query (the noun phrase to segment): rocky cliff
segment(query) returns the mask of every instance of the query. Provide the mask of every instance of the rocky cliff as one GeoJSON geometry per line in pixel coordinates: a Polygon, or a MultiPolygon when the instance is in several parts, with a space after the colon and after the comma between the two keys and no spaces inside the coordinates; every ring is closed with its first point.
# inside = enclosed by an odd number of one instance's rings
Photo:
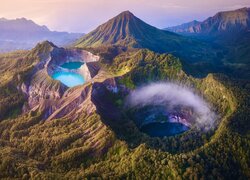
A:
{"type": "MultiPolygon", "coordinates": [[[[70,89],[58,81],[51,78],[52,74],[63,69],[59,66],[66,62],[70,62],[79,61],[84,63],[80,69],[67,71],[74,71],[80,74],[84,77],[87,82],[91,80],[94,76],[98,74],[100,67],[99,69],[98,63],[99,57],[94,55],[91,53],[83,50],[67,49],[59,48],[52,44],[53,43],[45,42],[36,46],[33,51],[44,52],[39,57],[39,62],[35,66],[30,74],[30,78],[21,85],[22,92],[28,97],[28,102],[24,105],[23,110],[25,112],[32,110],[33,111],[37,111],[44,112],[44,119],[49,119],[58,118],[67,115],[73,115],[73,117],[77,117],[77,111],[81,109],[81,103],[84,107],[88,106],[87,100],[89,95],[87,94],[90,92],[89,87],[82,87],[70,89]]],[[[93,109],[90,104],[90,106],[88,109],[93,109]]]]}

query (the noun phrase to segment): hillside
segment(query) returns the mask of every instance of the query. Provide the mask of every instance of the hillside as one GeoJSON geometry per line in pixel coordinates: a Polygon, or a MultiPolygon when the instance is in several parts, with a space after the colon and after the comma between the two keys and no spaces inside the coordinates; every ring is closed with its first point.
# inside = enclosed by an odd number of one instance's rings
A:
{"type": "Polygon", "coordinates": [[[135,47],[149,46],[150,41],[153,44],[152,47],[153,48],[156,43],[160,38],[168,38],[173,41],[181,37],[173,33],[167,32],[162,31],[154,27],[147,24],[138,18],[134,16],[131,12],[125,11],[101,25],[91,32],[79,40],[76,44],[77,47],[91,46],[96,47],[94,46],[107,45],[117,45],[135,47]]]}
{"type": "MultiPolygon", "coordinates": [[[[51,41],[40,42],[31,49],[0,54],[0,179],[174,179],[250,179],[250,88],[248,59],[249,51],[247,32],[240,33],[231,40],[206,38],[195,36],[185,36],[155,28],[136,17],[126,10],[81,38],[73,46],[59,47],[51,41]],[[70,87],[61,80],[54,77],[54,73],[59,73],[68,81],[74,81],[72,74],[83,77],[83,82],[70,87]],[[163,127],[158,125],[168,125],[163,131],[172,131],[167,135],[155,136],[144,130],[145,126],[156,127],[151,130],[159,133],[163,127]]],[[[49,29],[24,19],[19,20],[20,26],[14,19],[13,25],[5,26],[7,30],[14,26],[20,33],[27,33],[50,34],[49,29]]],[[[189,29],[189,24],[184,24],[182,28],[189,29]]],[[[7,22],[7,19],[0,19],[0,22],[7,22]]],[[[9,36],[21,38],[10,33],[9,36]]],[[[194,21],[193,26],[201,23],[194,21]]],[[[8,32],[2,29],[6,37],[8,32]]]]}
{"type": "Polygon", "coordinates": [[[202,22],[196,21],[198,20],[194,20],[190,22],[189,22],[179,25],[171,27],[166,28],[163,30],[165,30],[177,33],[194,33],[196,32],[196,28],[194,28],[202,22]]]}
{"type": "Polygon", "coordinates": [[[156,52],[165,53],[170,53],[182,58],[183,61],[190,63],[200,61],[217,61],[217,50],[211,44],[190,38],[179,35],[166,31],[158,29],[144,22],[135,16],[129,11],[125,11],[101,25],[94,30],[89,33],[81,38],[75,43],[75,47],[82,48],[94,48],[106,46],[122,46],[128,48],[146,48],[156,52]]]}
{"type": "Polygon", "coordinates": [[[177,26],[166,28],[166,30],[167,30],[178,33],[184,33],[189,34],[189,33],[193,34],[210,35],[216,36],[218,34],[232,33],[236,33],[245,32],[250,30],[250,8],[242,8],[237,10],[229,11],[219,12],[213,16],[208,18],[202,22],[194,21],[177,26]]]}
{"type": "Polygon", "coordinates": [[[41,26],[30,20],[23,18],[9,20],[4,18],[0,18],[0,52],[6,52],[21,49],[30,49],[34,46],[39,42],[46,40],[52,41],[54,43],[60,46],[67,45],[71,43],[83,35],[79,33],[71,33],[63,32],[51,31],[45,26],[41,26]]]}
{"type": "MultiPolygon", "coordinates": [[[[250,8],[242,8],[235,10],[231,11],[219,12],[215,15],[206,19],[202,22],[193,21],[182,25],[168,28],[166,30],[172,31],[185,36],[190,37],[211,43],[221,49],[220,54],[217,61],[221,63],[221,69],[217,71],[227,74],[229,76],[236,76],[240,78],[249,79],[250,75],[249,73],[250,65],[250,55],[249,51],[250,47],[250,8]]],[[[199,64],[201,65],[197,65],[195,69],[209,69],[209,71],[218,67],[218,64],[212,67],[209,65],[199,64]]]]}
{"type": "MultiPolygon", "coordinates": [[[[48,67],[46,62],[63,60],[59,57],[65,56],[65,52],[74,50],[59,48],[49,42],[43,42],[30,51],[1,55],[0,60],[0,74],[5,83],[1,84],[1,98],[0,105],[1,115],[5,112],[0,121],[0,178],[46,179],[91,178],[152,178],[203,178],[208,177],[212,179],[217,177],[226,178],[249,178],[249,172],[249,129],[246,116],[243,112],[247,112],[248,105],[244,103],[248,95],[239,81],[235,82],[220,75],[210,75],[202,79],[197,79],[187,75],[182,70],[182,66],[179,59],[169,54],[160,54],[144,49],[140,49],[120,53],[114,57],[111,64],[101,64],[102,68],[90,83],[72,88],[66,88],[60,83],[50,78],[46,72],[48,67]],[[153,138],[141,132],[130,117],[128,111],[123,107],[128,92],[146,83],[166,80],[181,83],[193,88],[211,104],[219,115],[218,124],[215,129],[206,132],[193,128],[185,133],[171,137],[153,138]],[[30,102],[36,105],[31,109],[25,109],[30,102]],[[7,104],[9,97],[13,97],[12,101],[18,104],[7,104]],[[236,107],[240,107],[241,111],[237,111],[236,107]],[[12,58],[14,63],[5,63],[11,61],[12,58]],[[25,93],[27,89],[30,93],[25,93]]],[[[106,53],[99,50],[99,54],[106,53]]]]}

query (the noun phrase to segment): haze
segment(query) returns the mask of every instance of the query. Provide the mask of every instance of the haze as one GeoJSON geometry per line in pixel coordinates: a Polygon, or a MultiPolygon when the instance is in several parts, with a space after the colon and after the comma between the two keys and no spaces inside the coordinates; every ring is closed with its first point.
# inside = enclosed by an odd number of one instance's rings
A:
{"type": "Polygon", "coordinates": [[[102,23],[114,16],[125,10],[128,10],[132,12],[137,16],[150,24],[160,28],[176,25],[196,19],[197,20],[204,20],[206,17],[214,15],[217,11],[231,10],[243,7],[250,6],[250,0],[211,0],[207,1],[193,0],[136,0],[118,0],[50,0],[0,0],[0,17],[11,19],[22,17],[32,20],[41,25],[47,25],[51,30],[87,33],[102,23]]]}
{"type": "Polygon", "coordinates": [[[149,105],[163,105],[171,112],[175,108],[179,106],[189,107],[192,108],[197,116],[195,122],[198,127],[202,127],[207,130],[214,127],[214,124],[216,116],[214,112],[210,110],[209,105],[200,97],[194,92],[190,89],[186,87],[181,85],[168,82],[160,82],[156,83],[152,83],[148,85],[142,87],[135,90],[130,93],[127,99],[127,106],[134,107],[143,107],[149,105]]]}

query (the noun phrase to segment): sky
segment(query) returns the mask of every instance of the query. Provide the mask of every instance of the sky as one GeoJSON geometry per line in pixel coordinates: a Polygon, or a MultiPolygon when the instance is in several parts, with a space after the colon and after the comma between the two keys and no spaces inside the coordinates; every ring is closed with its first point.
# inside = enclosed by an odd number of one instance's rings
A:
{"type": "Polygon", "coordinates": [[[244,7],[250,7],[250,0],[174,0],[0,0],[0,16],[9,19],[13,19],[23,17],[30,19],[40,25],[46,25],[50,30],[87,33],[116,15],[123,11],[128,10],[141,19],[150,24],[159,28],[163,28],[181,24],[193,20],[203,20],[208,17],[213,16],[216,12],[236,9],[244,7]]]}

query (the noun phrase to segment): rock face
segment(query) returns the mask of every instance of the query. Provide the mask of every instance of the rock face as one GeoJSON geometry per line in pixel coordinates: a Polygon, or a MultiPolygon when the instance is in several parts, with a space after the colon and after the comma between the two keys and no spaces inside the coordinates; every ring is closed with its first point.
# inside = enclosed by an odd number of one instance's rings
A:
{"type": "Polygon", "coordinates": [[[33,110],[39,109],[39,105],[50,99],[57,99],[61,97],[63,92],[68,88],[62,84],[58,82],[54,82],[48,75],[47,70],[48,65],[51,59],[51,52],[53,52],[57,47],[52,44],[53,43],[47,42],[43,42],[45,43],[38,44],[32,51],[33,54],[37,54],[39,58],[39,61],[35,66],[29,76],[29,79],[25,82],[23,83],[22,88],[23,92],[25,93],[28,98],[28,103],[23,107],[24,111],[33,110]]]}
{"type": "Polygon", "coordinates": [[[93,84],[93,91],[91,95],[91,99],[92,101],[95,105],[97,109],[97,113],[101,114],[101,116],[105,119],[115,120],[116,119],[120,119],[120,111],[114,103],[109,97],[110,97],[109,94],[115,92],[112,90],[116,89],[117,91],[118,87],[117,83],[115,79],[116,78],[111,78],[104,81],[105,82],[97,83],[93,84]]]}
{"type": "Polygon", "coordinates": [[[48,119],[46,120],[50,120],[63,117],[70,117],[71,121],[75,119],[84,112],[88,115],[89,115],[94,112],[95,112],[96,109],[90,99],[91,95],[92,88],[89,86],[84,86],[75,89],[66,91],[64,95],[53,105],[49,108],[52,108],[52,111],[48,111],[48,109],[47,108],[48,116],[44,118],[48,119]]]}
{"type": "Polygon", "coordinates": [[[63,71],[74,72],[82,75],[86,81],[88,81],[96,75],[100,69],[99,64],[98,66],[99,56],[96,56],[89,52],[84,50],[69,50],[61,48],[57,48],[56,50],[51,53],[51,59],[48,65],[47,70],[49,75],[52,76],[52,74],[59,71],[63,71]],[[78,69],[66,69],[61,67],[62,63],[63,64],[68,62],[80,62],[85,63],[78,69]]]}
{"type": "Polygon", "coordinates": [[[33,51],[39,51],[44,52],[39,56],[40,60],[36,65],[31,73],[30,79],[21,85],[21,89],[26,95],[28,99],[28,103],[24,105],[23,109],[24,113],[30,110],[34,111],[38,110],[44,113],[44,119],[50,120],[55,118],[59,118],[65,116],[71,116],[71,119],[74,119],[80,113],[82,113],[81,109],[84,108],[88,113],[92,112],[96,109],[90,101],[90,97],[91,87],[88,86],[88,81],[89,81],[98,74],[100,67],[99,69],[98,63],[99,57],[92,54],[86,51],[82,50],[71,50],[60,48],[58,48],[51,43],[45,42],[36,47],[33,51]],[[55,72],[61,70],[60,66],[66,62],[73,62],[76,61],[85,62],[79,70],[75,70],[76,72],[81,74],[86,80],[86,85],[81,86],[73,88],[68,88],[60,82],[55,80],[50,77],[55,72]]]}
{"type": "Polygon", "coordinates": [[[183,124],[188,127],[191,127],[192,125],[188,120],[177,115],[170,115],[169,118],[169,122],[174,123],[179,123],[183,124]]]}
{"type": "Polygon", "coordinates": [[[73,120],[78,118],[84,111],[88,116],[96,112],[103,116],[105,119],[108,118],[115,119],[120,117],[120,111],[113,102],[109,98],[109,93],[117,93],[117,91],[121,91],[126,93],[126,87],[118,87],[117,83],[116,78],[100,79],[99,74],[90,80],[94,81],[92,83],[88,83],[84,85],[73,88],[68,89],[59,100],[54,103],[55,104],[50,105],[50,109],[47,109],[48,115],[45,119],[50,120],[63,117],[67,118],[68,117],[73,120]]]}

